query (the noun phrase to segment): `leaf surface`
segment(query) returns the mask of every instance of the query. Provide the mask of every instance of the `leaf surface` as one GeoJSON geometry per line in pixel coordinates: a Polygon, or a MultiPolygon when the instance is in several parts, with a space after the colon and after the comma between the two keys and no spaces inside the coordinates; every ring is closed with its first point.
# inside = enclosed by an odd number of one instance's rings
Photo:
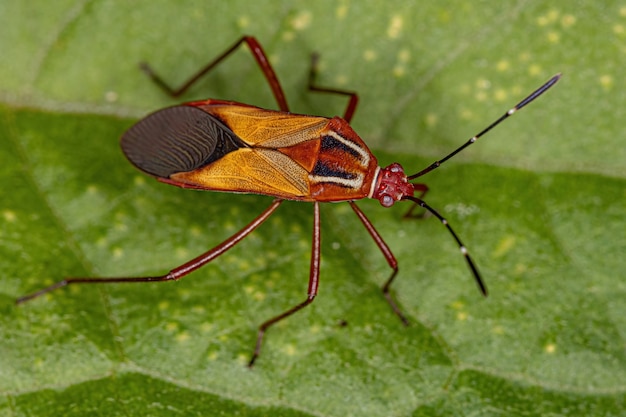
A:
{"type": "MultiPolygon", "coordinates": [[[[618,415],[626,406],[625,161],[624,147],[626,7],[619,2],[582,1],[568,7],[545,1],[519,1],[497,6],[485,1],[391,2],[324,2],[8,1],[0,5],[2,64],[0,68],[0,273],[0,411],[6,415],[312,415],[321,416],[544,415],[587,416],[618,415]],[[391,270],[346,203],[322,206],[323,245],[320,294],[311,306],[270,330],[255,370],[246,369],[259,323],[302,301],[306,295],[312,219],[311,205],[288,202],[263,226],[218,260],[176,283],[71,286],[17,307],[14,299],[70,276],[159,275],[222,242],[270,204],[269,197],[196,192],[162,185],[134,170],[119,151],[118,137],[142,115],[177,102],[162,94],[137,68],[138,61],[147,60],[165,79],[180,83],[246,33],[257,36],[274,64],[294,112],[330,116],[343,113],[344,98],[306,92],[309,57],[314,50],[321,54],[320,85],[359,91],[361,102],[352,124],[384,165],[396,161],[415,173],[475,134],[556,72],[565,74],[556,87],[425,179],[431,189],[424,199],[446,216],[470,250],[491,291],[488,299],[481,298],[452,238],[435,219],[401,220],[406,206],[385,210],[375,201],[358,202],[395,253],[401,268],[393,288],[412,325],[404,327],[390,310],[379,290],[391,270]]],[[[269,88],[247,52],[239,51],[191,89],[181,100],[221,97],[275,109],[269,88]]]]}

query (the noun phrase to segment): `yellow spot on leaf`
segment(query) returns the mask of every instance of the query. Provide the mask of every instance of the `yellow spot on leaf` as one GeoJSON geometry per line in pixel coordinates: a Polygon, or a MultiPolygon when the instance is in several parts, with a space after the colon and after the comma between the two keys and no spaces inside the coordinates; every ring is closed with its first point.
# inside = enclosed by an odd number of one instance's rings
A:
{"type": "Polygon", "coordinates": [[[465,321],[468,317],[468,314],[465,312],[458,312],[457,315],[457,319],[461,321],[465,321]]]}
{"type": "Polygon", "coordinates": [[[410,52],[408,49],[403,49],[399,51],[398,55],[398,59],[400,62],[405,63],[409,61],[411,53],[410,52]]]}
{"type": "Polygon", "coordinates": [[[16,221],[17,217],[15,212],[10,210],[4,210],[3,213],[3,217],[6,222],[10,222],[11,223],[16,221]]]}
{"type": "Polygon", "coordinates": [[[476,82],[476,87],[480,89],[486,89],[490,88],[491,84],[489,80],[485,79],[478,79],[476,82]]]}
{"type": "Polygon", "coordinates": [[[436,125],[438,121],[438,117],[437,114],[431,113],[427,113],[425,117],[425,122],[427,126],[432,127],[436,125]]]}
{"type": "Polygon", "coordinates": [[[240,260],[240,261],[238,264],[239,269],[243,271],[246,271],[250,269],[250,265],[249,261],[245,260],[240,260]]]}
{"type": "Polygon", "coordinates": [[[558,10],[554,9],[553,9],[548,12],[547,16],[550,22],[553,22],[557,20],[560,14],[558,10]]]}
{"type": "Polygon", "coordinates": [[[112,250],[112,255],[114,259],[119,259],[123,257],[123,253],[124,253],[123,249],[117,247],[112,250]]]}
{"type": "Polygon", "coordinates": [[[107,102],[112,103],[117,101],[119,97],[118,93],[113,91],[109,91],[107,92],[106,92],[104,97],[107,102]]]}
{"type": "Polygon", "coordinates": [[[336,17],[339,19],[343,19],[347,14],[348,10],[348,6],[346,5],[340,5],[336,10],[336,17]]]}
{"type": "Polygon", "coordinates": [[[544,15],[539,16],[537,19],[537,24],[540,26],[545,26],[556,21],[557,20],[559,16],[559,12],[557,10],[553,9],[544,15]]]}
{"type": "Polygon", "coordinates": [[[161,310],[165,310],[169,308],[169,302],[165,301],[161,301],[158,305],[158,309],[161,310]]]}
{"type": "Polygon", "coordinates": [[[127,231],[128,227],[125,223],[115,223],[114,228],[116,231],[120,231],[123,232],[127,231]]]}
{"type": "Polygon", "coordinates": [[[473,112],[471,110],[467,109],[462,109],[460,113],[460,118],[464,120],[472,120],[474,116],[473,112]]]}
{"type": "Polygon", "coordinates": [[[248,27],[250,22],[249,18],[246,16],[242,16],[237,19],[237,24],[239,27],[239,28],[243,29],[248,27]]]}
{"type": "Polygon", "coordinates": [[[176,335],[176,341],[180,343],[185,342],[190,339],[190,335],[189,334],[187,331],[184,331],[176,335]]]}
{"type": "Polygon", "coordinates": [[[546,353],[550,353],[550,354],[555,352],[556,350],[556,345],[552,343],[548,343],[544,348],[544,351],[545,349],[546,353]]]}
{"type": "Polygon", "coordinates": [[[570,14],[566,14],[568,15],[564,15],[561,19],[561,24],[564,28],[568,28],[572,26],[576,23],[576,17],[570,14]]]}
{"type": "Polygon", "coordinates": [[[205,307],[198,305],[194,306],[193,306],[191,310],[194,314],[201,314],[205,313],[205,307]]]}
{"type": "Polygon", "coordinates": [[[624,26],[620,24],[615,24],[612,29],[614,34],[618,35],[622,35],[625,32],[624,27],[624,26]]]}
{"type": "Polygon", "coordinates": [[[367,61],[372,61],[376,59],[377,57],[377,53],[374,51],[370,49],[366,49],[363,54],[363,58],[367,61]]]}
{"type": "Polygon", "coordinates": [[[541,74],[542,70],[540,66],[536,64],[534,64],[529,67],[529,74],[534,76],[539,75],[541,74]]]}
{"type": "MultiPolygon", "coordinates": [[[[281,60],[281,59],[280,55],[276,54],[270,54],[268,58],[272,65],[277,66],[277,65],[281,60]]],[[[235,208],[237,209],[236,206],[235,208]]]]}
{"type": "Polygon", "coordinates": [[[607,74],[605,75],[600,76],[599,81],[600,85],[606,90],[610,90],[613,86],[614,78],[610,75],[607,74]]]}
{"type": "Polygon", "coordinates": [[[506,254],[515,246],[516,240],[515,236],[509,235],[500,240],[500,241],[494,252],[494,257],[498,258],[503,256],[506,254]]]}
{"type": "Polygon", "coordinates": [[[270,279],[269,281],[265,279],[264,281],[266,286],[269,288],[273,288],[275,286],[275,282],[280,280],[285,277],[279,272],[274,270],[270,272],[270,279]]]}
{"type": "Polygon", "coordinates": [[[175,256],[180,259],[186,259],[190,257],[189,253],[187,249],[182,247],[179,247],[175,249],[175,256]]]}
{"type": "Polygon", "coordinates": [[[313,15],[310,11],[302,11],[291,20],[291,25],[296,31],[300,31],[305,29],[309,27],[311,23],[313,15]]]}
{"type": "Polygon", "coordinates": [[[558,32],[552,31],[547,34],[548,41],[552,43],[558,43],[560,40],[560,35],[558,32]]]}
{"type": "Polygon", "coordinates": [[[392,39],[394,39],[398,38],[402,30],[403,24],[403,20],[402,16],[398,15],[396,15],[391,18],[391,20],[387,30],[387,36],[392,39]]]}
{"type": "Polygon", "coordinates": [[[282,350],[286,355],[291,356],[295,355],[296,351],[296,349],[294,345],[293,344],[289,344],[285,346],[284,346],[282,350]]]}
{"type": "Polygon", "coordinates": [[[497,101],[502,102],[508,99],[508,95],[505,89],[499,89],[494,92],[494,99],[497,101]]]}
{"type": "Polygon", "coordinates": [[[167,323],[165,327],[167,331],[168,331],[172,332],[177,330],[178,328],[178,324],[174,322],[169,322],[171,323],[167,323]]]}
{"type": "Polygon", "coordinates": [[[348,80],[348,78],[344,75],[339,75],[335,77],[335,81],[336,85],[346,85],[348,80]]]}
{"type": "Polygon", "coordinates": [[[546,26],[549,22],[548,18],[544,15],[537,17],[537,24],[540,26],[546,26]]]}
{"type": "Polygon", "coordinates": [[[497,70],[502,72],[508,70],[510,67],[510,62],[506,60],[501,60],[496,64],[496,68],[497,70]]]}

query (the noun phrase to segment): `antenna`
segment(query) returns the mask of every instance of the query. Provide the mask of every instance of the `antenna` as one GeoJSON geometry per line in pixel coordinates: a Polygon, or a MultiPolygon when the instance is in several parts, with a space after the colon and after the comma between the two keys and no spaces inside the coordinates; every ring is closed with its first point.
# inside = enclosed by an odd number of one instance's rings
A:
{"type": "Polygon", "coordinates": [[[445,162],[475,142],[481,137],[503,121],[547,91],[551,87],[560,79],[561,75],[562,74],[558,73],[536,90],[513,107],[479,133],[474,136],[461,146],[442,159],[435,162],[421,171],[413,175],[406,177],[410,180],[420,177],[437,168],[445,162]]]}

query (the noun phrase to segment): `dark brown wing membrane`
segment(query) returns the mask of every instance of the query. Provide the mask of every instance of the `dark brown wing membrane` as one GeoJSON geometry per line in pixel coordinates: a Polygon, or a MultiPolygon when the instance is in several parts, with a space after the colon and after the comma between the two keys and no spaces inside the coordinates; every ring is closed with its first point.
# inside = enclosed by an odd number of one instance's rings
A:
{"type": "Polygon", "coordinates": [[[124,133],[121,139],[121,146],[124,153],[131,163],[144,172],[157,177],[168,178],[174,173],[191,171],[217,160],[226,154],[242,147],[248,146],[231,130],[215,117],[196,107],[184,106],[176,106],[157,111],[149,115],[137,123],[124,133]]]}

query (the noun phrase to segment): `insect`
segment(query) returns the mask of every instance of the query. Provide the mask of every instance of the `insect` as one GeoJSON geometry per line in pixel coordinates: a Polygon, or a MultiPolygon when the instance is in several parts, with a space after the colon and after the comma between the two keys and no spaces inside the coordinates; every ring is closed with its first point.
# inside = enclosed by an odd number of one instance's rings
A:
{"type": "Polygon", "coordinates": [[[392,271],[382,288],[382,292],[396,315],[407,325],[407,320],[392,296],[390,288],[398,272],[398,263],[392,252],[372,223],[354,201],[369,198],[377,199],[383,207],[390,207],[399,201],[411,201],[431,213],[445,226],[456,242],[482,294],[488,294],[480,274],[465,246],[444,217],[421,199],[428,189],[427,185],[411,182],[435,169],[542,94],[559,80],[560,74],[556,75],[484,129],[448,155],[415,174],[407,176],[400,164],[394,163],[384,168],[379,166],[375,157],[349,124],[357,106],[358,96],[353,92],[316,86],[317,60],[315,54],[309,76],[309,90],[347,96],[349,100],[343,117],[328,118],[290,113],[281,85],[261,45],[254,37],[244,36],[177,89],[172,89],[146,64],[140,65],[154,82],[174,98],[181,95],[199,79],[245,43],[260,67],[278,104],[279,112],[236,102],[211,99],[190,102],[156,111],[138,122],[124,133],[121,139],[122,152],[136,168],[161,182],[184,188],[241,193],[254,193],[275,197],[270,206],[242,229],[217,246],[167,273],[159,276],[98,278],[84,277],[68,278],[17,300],[19,304],[64,286],[78,284],[165,281],[178,280],[218,257],[238,243],[270,217],[285,199],[313,203],[313,221],[312,248],[307,296],[303,301],[259,325],[254,351],[248,365],[252,367],[260,354],[265,332],[273,325],[312,303],[318,293],[320,269],[321,230],[319,204],[323,202],[347,202],[353,210],[382,253],[392,271]]]}

